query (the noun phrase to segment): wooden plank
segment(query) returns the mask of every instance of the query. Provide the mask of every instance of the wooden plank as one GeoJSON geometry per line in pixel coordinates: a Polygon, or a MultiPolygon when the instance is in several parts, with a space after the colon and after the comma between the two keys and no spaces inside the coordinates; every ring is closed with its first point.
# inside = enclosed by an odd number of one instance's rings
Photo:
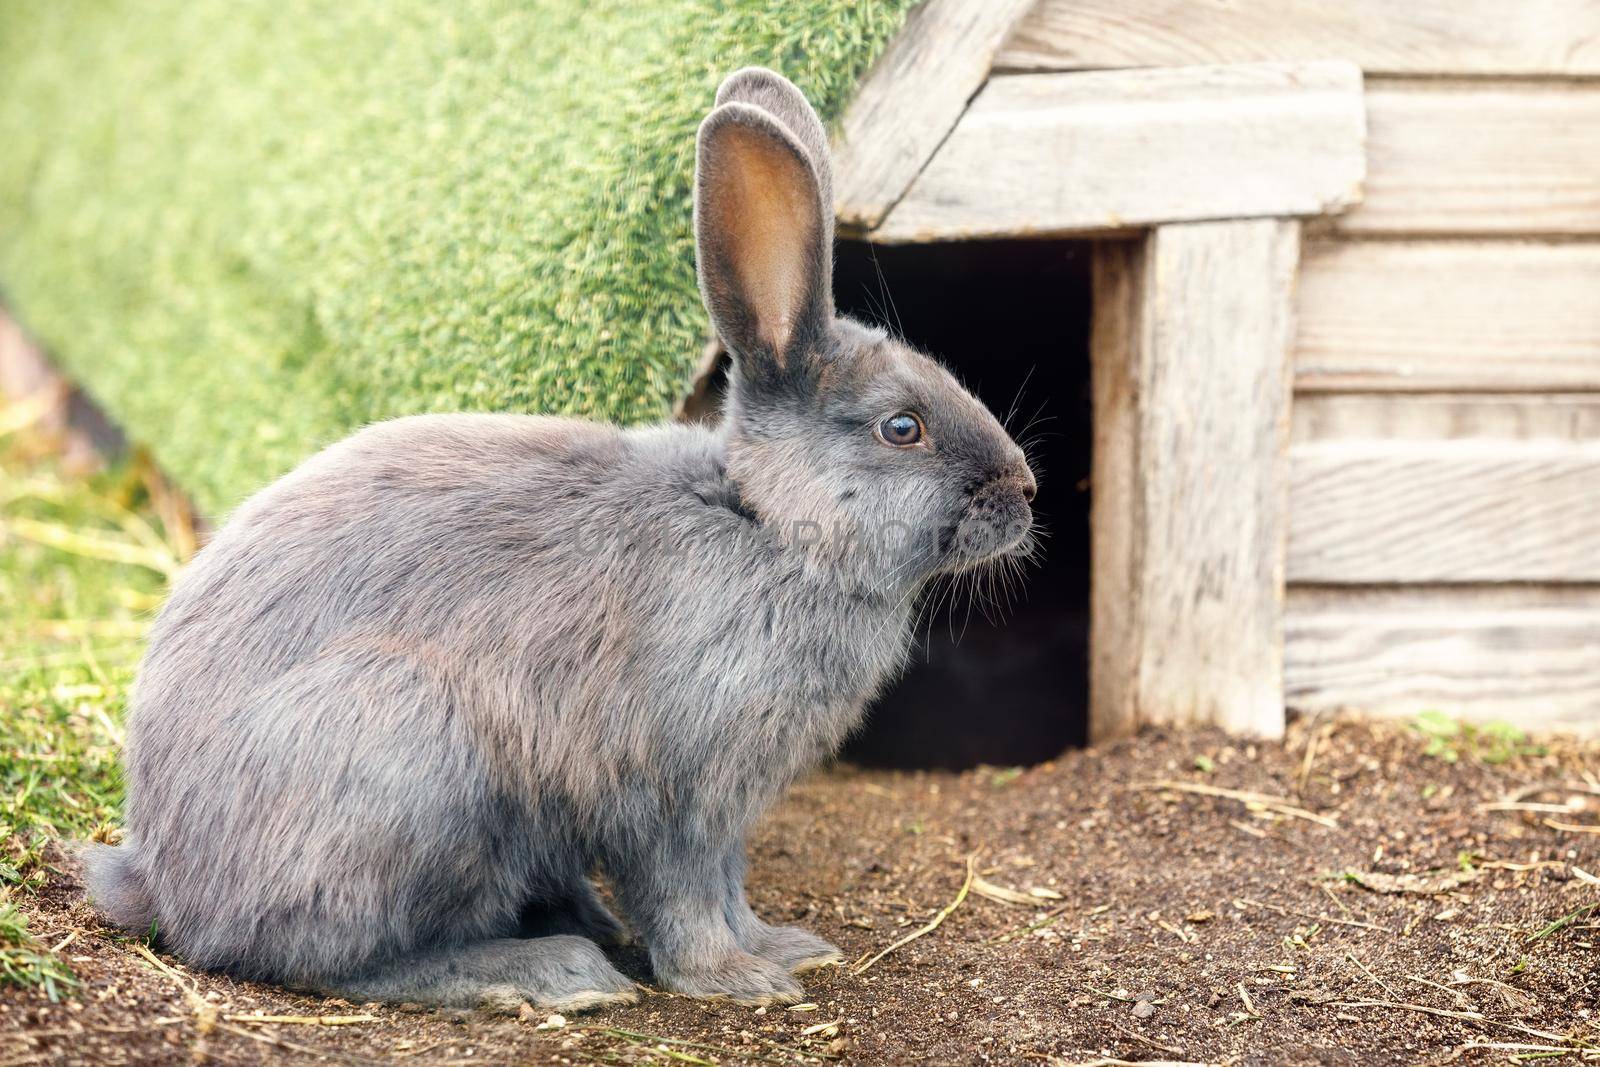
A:
{"type": "Polygon", "coordinates": [[[1591,0],[1349,0],[1334,4],[1322,0],[1041,0],[1000,49],[995,66],[1009,70],[1057,70],[1331,58],[1347,58],[1371,73],[1576,75],[1600,73],[1600,7],[1591,0]]]}
{"type": "Polygon", "coordinates": [[[1439,582],[1600,581],[1600,441],[1494,440],[1402,441],[1349,440],[1304,443],[1291,449],[1288,572],[1290,581],[1339,584],[1439,582]]]}
{"type": "Polygon", "coordinates": [[[1531,731],[1565,731],[1600,735],[1600,589],[1590,586],[1560,587],[1414,587],[1389,590],[1289,589],[1285,623],[1285,687],[1289,706],[1307,711],[1353,708],[1377,714],[1408,716],[1433,708],[1470,720],[1505,720],[1531,731]]]}
{"type": "Polygon", "coordinates": [[[1520,439],[1543,438],[1572,441],[1600,440],[1600,394],[1360,394],[1304,393],[1296,396],[1292,410],[1292,440],[1297,443],[1306,441],[1373,438],[1434,440],[1468,438],[1520,439]]]}
{"type": "Polygon", "coordinates": [[[1372,82],[1367,83],[1368,133],[1368,177],[1364,203],[1335,222],[1344,233],[1481,234],[1600,234],[1600,86],[1592,83],[1372,82]]]}
{"type": "Polygon", "coordinates": [[[1546,243],[1531,241],[1308,241],[1300,285],[1295,387],[1302,390],[1381,391],[1600,391],[1600,242],[1546,243]]]}
{"type": "Polygon", "coordinates": [[[1364,167],[1364,111],[1359,70],[1346,63],[1328,62],[1000,77],[991,78],[926,168],[871,237],[886,242],[1113,231],[1174,221],[1322,214],[1359,200],[1364,167]]]}
{"type": "Polygon", "coordinates": [[[866,229],[878,224],[946,137],[989,74],[994,53],[1017,19],[1025,12],[1033,0],[927,0],[909,14],[905,25],[864,79],[843,118],[834,140],[835,202],[840,225],[866,229]]]}
{"type": "Polygon", "coordinates": [[[1139,727],[1139,659],[1144,649],[1140,572],[1144,556],[1144,539],[1134,535],[1144,526],[1143,487],[1139,479],[1140,381],[1152,342],[1151,309],[1146,308],[1152,237],[1138,242],[1102,242],[1095,247],[1092,265],[1091,377],[1093,393],[1091,495],[1090,696],[1089,732],[1092,742],[1133,735],[1139,727]]]}
{"type": "Polygon", "coordinates": [[[1096,566],[1091,592],[1091,733],[1098,739],[1127,732],[1142,723],[1215,723],[1243,733],[1277,737],[1283,730],[1281,642],[1290,324],[1300,227],[1289,220],[1256,220],[1157,227],[1145,240],[1097,247],[1092,347],[1095,412],[1092,545],[1096,566]]]}

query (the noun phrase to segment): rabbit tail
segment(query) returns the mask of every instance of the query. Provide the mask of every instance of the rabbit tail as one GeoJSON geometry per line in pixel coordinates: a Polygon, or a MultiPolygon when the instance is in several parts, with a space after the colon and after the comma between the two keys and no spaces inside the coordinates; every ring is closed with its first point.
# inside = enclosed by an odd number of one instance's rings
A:
{"type": "Polygon", "coordinates": [[[134,844],[130,841],[119,846],[93,844],[84,852],[85,878],[89,896],[101,913],[117,925],[132,932],[147,933],[156,921],[155,909],[139,860],[139,855],[134,844]]]}

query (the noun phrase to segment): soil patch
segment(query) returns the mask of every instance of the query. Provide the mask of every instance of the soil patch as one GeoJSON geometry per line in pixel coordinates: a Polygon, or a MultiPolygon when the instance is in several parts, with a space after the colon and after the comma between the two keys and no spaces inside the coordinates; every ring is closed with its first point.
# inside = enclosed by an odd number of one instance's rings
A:
{"type": "Polygon", "coordinates": [[[572,1018],[548,1030],[546,1013],[528,1010],[522,1019],[413,1012],[310,998],[175,968],[167,973],[99,924],[84,904],[70,857],[40,895],[20,901],[39,937],[71,963],[83,986],[59,1005],[34,990],[0,990],[0,1063],[288,1062],[537,1063],[1002,1063],[1176,1060],[1244,1063],[1503,1062],[1543,1051],[1574,1063],[1600,1038],[1600,784],[1600,746],[1564,744],[1494,765],[1469,752],[1425,753],[1425,740],[1395,725],[1295,723],[1286,744],[1245,745],[1213,733],[1159,734],[1070,754],[1027,771],[984,769],[960,774],[830,771],[807,779],[765,821],[752,845],[752,903],[768,920],[804,923],[841,946],[853,960],[875,954],[938,917],[974,873],[968,894],[937,927],[858,973],[846,965],[807,976],[808,1005],[760,1010],[649,993],[637,1006],[572,1018]],[[373,1016],[348,1025],[266,1024],[239,1015],[373,1016]],[[1247,804],[1228,790],[1277,798],[1247,804]]]}

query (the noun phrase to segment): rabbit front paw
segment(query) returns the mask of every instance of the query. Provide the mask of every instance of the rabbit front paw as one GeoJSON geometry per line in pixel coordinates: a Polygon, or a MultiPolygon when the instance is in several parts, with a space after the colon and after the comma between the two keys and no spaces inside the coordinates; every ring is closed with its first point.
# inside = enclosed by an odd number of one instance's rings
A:
{"type": "Polygon", "coordinates": [[[746,947],[750,952],[779,966],[791,973],[801,973],[820,967],[840,963],[843,958],[842,952],[835,946],[807,930],[794,926],[773,926],[762,924],[751,936],[746,947]]]}
{"type": "Polygon", "coordinates": [[[693,997],[730,1000],[736,1003],[755,1006],[795,1004],[803,998],[802,986],[783,967],[769,960],[743,952],[732,952],[709,965],[680,969],[658,968],[657,977],[662,986],[670,991],[693,997]]]}

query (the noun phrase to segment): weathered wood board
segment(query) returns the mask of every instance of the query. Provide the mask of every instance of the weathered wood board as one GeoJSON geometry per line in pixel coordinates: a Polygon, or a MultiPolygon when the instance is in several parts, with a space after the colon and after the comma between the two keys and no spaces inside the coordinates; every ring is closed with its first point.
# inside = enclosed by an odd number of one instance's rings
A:
{"type": "Polygon", "coordinates": [[[1101,738],[1130,732],[1142,723],[1214,723],[1244,733],[1275,737],[1282,733],[1281,635],[1289,350],[1298,225],[1281,219],[1159,226],[1140,242],[1103,243],[1095,250],[1093,348],[1094,427],[1092,549],[1096,563],[1092,585],[1091,730],[1101,738]]]}
{"type": "Polygon", "coordinates": [[[1515,241],[1307,241],[1300,284],[1295,386],[1300,390],[1533,391],[1600,390],[1600,243],[1515,241]]]}
{"type": "Polygon", "coordinates": [[[1309,442],[1293,446],[1290,455],[1288,578],[1292,582],[1342,584],[1447,582],[1600,582],[1600,441],[1522,440],[1358,440],[1309,442]]]}
{"type": "Polygon", "coordinates": [[[837,221],[844,227],[869,229],[878,224],[952,129],[968,103],[987,78],[999,44],[1033,0],[927,0],[909,14],[905,25],[866,77],[842,119],[833,143],[837,221]]]}
{"type": "Polygon", "coordinates": [[[1408,716],[1431,708],[1468,719],[1510,721],[1527,730],[1561,730],[1600,735],[1600,590],[1590,586],[1544,587],[1349,589],[1290,589],[1286,609],[1285,683],[1288,706],[1307,711],[1355,708],[1364,712],[1408,716]]]}
{"type": "Polygon", "coordinates": [[[1364,203],[1333,221],[1340,232],[1367,234],[1600,234],[1600,83],[1506,82],[1369,81],[1366,92],[1368,115],[1368,173],[1364,203]]]}
{"type": "Polygon", "coordinates": [[[1464,438],[1515,439],[1544,438],[1573,441],[1600,440],[1600,394],[1365,394],[1303,393],[1296,396],[1292,411],[1292,438],[1293,442],[1366,438],[1439,440],[1464,438]]]}
{"type": "Polygon", "coordinates": [[[1365,115],[1359,70],[1344,62],[1326,62],[996,77],[987,83],[934,156],[872,236],[875,241],[900,242],[995,236],[1101,233],[1158,223],[1207,219],[1313,215],[1340,209],[1359,200],[1364,168],[1365,115]]]}
{"type": "Polygon", "coordinates": [[[1052,70],[1339,58],[1349,59],[1370,73],[1579,75],[1600,73],[1600,7],[1591,0],[1270,0],[1043,0],[1019,23],[996,57],[997,68],[1020,70],[1052,70]]]}

